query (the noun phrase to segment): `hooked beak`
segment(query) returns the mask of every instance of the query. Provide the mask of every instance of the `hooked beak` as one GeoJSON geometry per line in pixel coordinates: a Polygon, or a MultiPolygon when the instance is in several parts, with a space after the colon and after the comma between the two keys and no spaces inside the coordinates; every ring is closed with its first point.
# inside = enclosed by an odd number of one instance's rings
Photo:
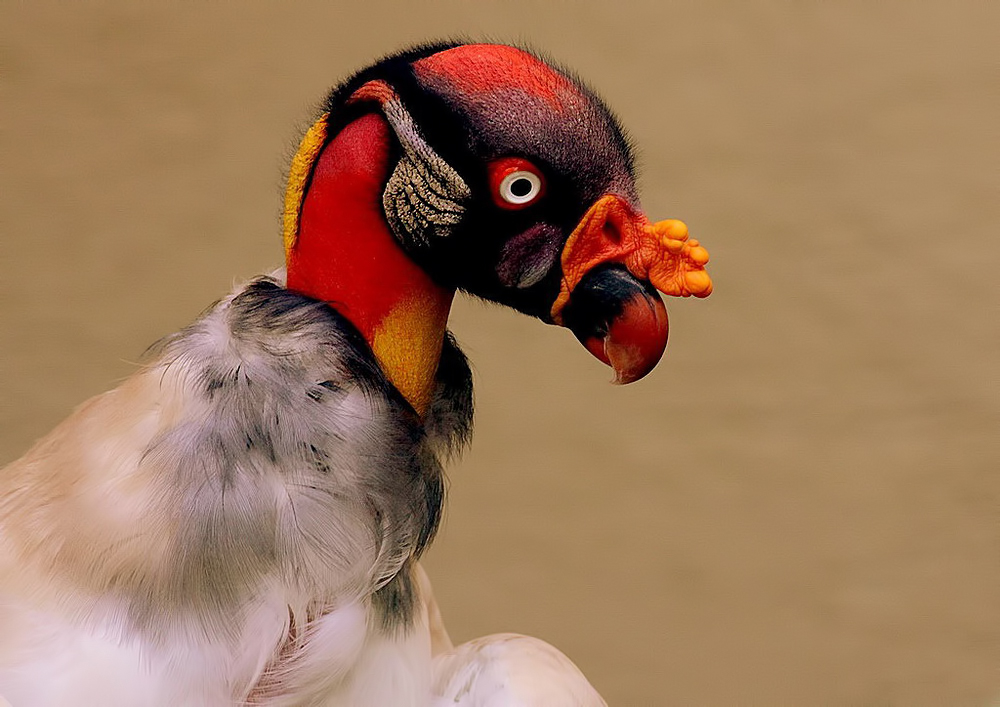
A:
{"type": "Polygon", "coordinates": [[[688,238],[687,227],[680,221],[670,220],[653,223],[617,195],[605,195],[594,203],[574,230],[563,249],[561,259],[563,277],[560,292],[550,311],[553,321],[569,328],[592,354],[615,370],[615,383],[629,383],[641,378],[651,371],[662,357],[668,339],[668,319],[666,309],[657,291],[674,296],[707,297],[713,287],[704,266],[708,261],[708,253],[696,240],[688,238]]]}
{"type": "Polygon", "coordinates": [[[563,323],[594,356],[615,370],[614,382],[621,384],[630,383],[643,377],[656,365],[665,349],[668,336],[668,319],[666,309],[658,293],[649,283],[638,280],[624,266],[613,264],[596,267],[587,273],[576,287],[562,313],[563,323]]]}

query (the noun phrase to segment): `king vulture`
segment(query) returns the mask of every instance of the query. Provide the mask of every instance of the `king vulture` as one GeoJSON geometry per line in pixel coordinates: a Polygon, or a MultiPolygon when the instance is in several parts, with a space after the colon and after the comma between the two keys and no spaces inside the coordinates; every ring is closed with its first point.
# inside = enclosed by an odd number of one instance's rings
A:
{"type": "Polygon", "coordinates": [[[706,297],[711,291],[706,252],[679,221],[650,222],[640,208],[629,144],[609,110],[581,82],[519,48],[486,44],[439,44],[395,54],[359,72],[332,91],[292,161],[284,209],[285,271],[255,279],[220,300],[193,324],[156,344],[142,368],[117,388],[90,400],[0,474],[0,693],[15,707],[57,706],[164,707],[229,705],[391,707],[605,704],[564,656],[538,640],[503,634],[451,648],[417,558],[435,535],[443,503],[442,460],[467,442],[472,424],[471,374],[465,358],[446,327],[453,295],[460,290],[568,329],[625,384],[646,375],[659,360],[667,340],[667,315],[659,294],[706,297]]]}

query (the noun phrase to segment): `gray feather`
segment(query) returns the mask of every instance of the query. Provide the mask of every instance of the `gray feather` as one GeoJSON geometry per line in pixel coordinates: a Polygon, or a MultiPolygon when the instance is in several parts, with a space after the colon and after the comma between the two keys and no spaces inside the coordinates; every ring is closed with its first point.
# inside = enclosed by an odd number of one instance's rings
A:
{"type": "Polygon", "coordinates": [[[382,607],[385,626],[409,622],[412,599],[408,577],[398,580],[399,571],[428,544],[437,526],[443,500],[442,470],[436,453],[448,451],[467,436],[471,420],[471,390],[460,391],[461,381],[469,379],[467,365],[450,340],[448,345],[451,381],[439,387],[454,401],[435,401],[430,438],[411,408],[385,378],[362,336],[327,305],[288,291],[271,279],[259,279],[210,310],[203,318],[159,346],[149,374],[181,371],[186,420],[156,435],[141,459],[158,473],[162,503],[172,509],[177,522],[171,576],[123,578],[119,590],[133,595],[131,619],[145,625],[163,608],[186,608],[224,622],[227,608],[237,605],[272,575],[318,600],[342,602],[371,595],[392,584],[375,608],[382,607]]]}

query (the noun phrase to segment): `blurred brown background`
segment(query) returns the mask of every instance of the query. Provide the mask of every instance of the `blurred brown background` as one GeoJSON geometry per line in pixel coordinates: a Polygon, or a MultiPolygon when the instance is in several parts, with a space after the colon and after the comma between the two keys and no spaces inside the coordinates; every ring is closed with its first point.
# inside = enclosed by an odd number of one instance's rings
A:
{"type": "Polygon", "coordinates": [[[459,35],[529,43],[579,71],[614,107],[640,147],[645,205],[653,218],[682,217],[711,251],[716,293],[707,301],[670,301],[672,341],[663,363],[646,381],[620,389],[567,332],[468,301],[457,305],[452,325],[478,370],[478,432],[472,451],[452,469],[448,520],[427,562],[455,639],[508,630],[543,636],[569,653],[613,705],[987,705],[1000,694],[1000,396],[998,392],[998,223],[997,3],[368,2],[236,3],[143,7],[129,3],[3,3],[0,19],[4,123],[0,263],[0,463],[13,459],[84,399],[126,376],[147,344],[188,322],[236,281],[280,263],[278,221],[282,167],[326,87],[378,56],[415,41],[459,35]]]}

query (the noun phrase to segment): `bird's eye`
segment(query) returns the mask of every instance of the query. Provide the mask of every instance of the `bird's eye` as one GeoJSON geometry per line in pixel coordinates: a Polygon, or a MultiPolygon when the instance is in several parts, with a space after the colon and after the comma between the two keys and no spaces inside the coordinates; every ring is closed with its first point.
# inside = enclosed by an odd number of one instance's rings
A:
{"type": "Polygon", "coordinates": [[[499,191],[500,197],[509,204],[518,205],[526,204],[534,200],[541,193],[541,181],[538,175],[528,171],[516,171],[505,176],[500,184],[499,191]]]}
{"type": "Polygon", "coordinates": [[[538,201],[544,192],[544,180],[539,170],[527,160],[516,158],[504,158],[493,162],[489,165],[491,185],[495,204],[503,209],[522,209],[538,201]]]}

